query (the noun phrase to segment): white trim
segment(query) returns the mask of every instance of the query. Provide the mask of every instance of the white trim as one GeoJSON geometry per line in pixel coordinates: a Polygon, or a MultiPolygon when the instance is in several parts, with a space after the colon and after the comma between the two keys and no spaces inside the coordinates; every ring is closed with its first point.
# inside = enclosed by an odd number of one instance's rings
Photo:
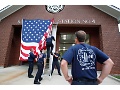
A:
{"type": "Polygon", "coordinates": [[[2,20],[13,13],[17,11],[26,5],[11,5],[7,7],[6,8],[1,10],[0,13],[0,22],[2,20]]]}
{"type": "Polygon", "coordinates": [[[118,25],[119,33],[120,31],[120,22],[118,25]]]}
{"type": "Polygon", "coordinates": [[[6,10],[12,6],[13,5],[9,5],[7,6],[2,9],[0,9],[0,13],[6,10]]]}
{"type": "Polygon", "coordinates": [[[120,9],[115,6],[111,5],[107,5],[110,7],[120,12],[120,9]]]}

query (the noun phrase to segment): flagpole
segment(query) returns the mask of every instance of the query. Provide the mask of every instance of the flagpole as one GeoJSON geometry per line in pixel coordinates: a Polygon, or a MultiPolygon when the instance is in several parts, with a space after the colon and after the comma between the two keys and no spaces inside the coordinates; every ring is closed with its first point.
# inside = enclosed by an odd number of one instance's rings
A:
{"type": "MultiPolygon", "coordinates": [[[[57,24],[54,24],[52,27],[52,36],[54,36],[55,40],[56,41],[53,41],[54,48],[53,49],[53,54],[55,52],[56,46],[56,42],[57,30],[57,24]]],[[[50,55],[49,66],[50,73],[49,76],[50,74],[50,78],[51,80],[51,75],[52,67],[53,57],[54,56],[50,55]]]]}

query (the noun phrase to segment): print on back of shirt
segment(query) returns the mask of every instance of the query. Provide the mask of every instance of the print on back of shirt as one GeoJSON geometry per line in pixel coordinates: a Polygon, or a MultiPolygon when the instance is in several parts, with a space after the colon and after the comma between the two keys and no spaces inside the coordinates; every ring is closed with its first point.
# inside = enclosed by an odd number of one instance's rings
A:
{"type": "Polygon", "coordinates": [[[95,68],[95,62],[96,56],[92,49],[84,48],[80,49],[79,48],[77,55],[77,59],[79,63],[82,68],[82,70],[96,69],[95,68]]]}

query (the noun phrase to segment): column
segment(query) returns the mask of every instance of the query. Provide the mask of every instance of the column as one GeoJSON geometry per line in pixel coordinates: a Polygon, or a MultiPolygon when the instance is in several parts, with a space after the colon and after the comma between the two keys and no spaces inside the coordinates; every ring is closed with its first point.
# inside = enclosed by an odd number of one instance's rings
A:
{"type": "MultiPolygon", "coordinates": [[[[57,30],[57,24],[54,24],[52,28],[52,36],[54,36],[55,40],[56,41],[52,41],[53,45],[54,45],[53,52],[54,54],[56,47],[56,42],[57,30]]],[[[52,66],[53,56],[50,54],[49,67],[50,72],[52,70],[52,66]]]]}

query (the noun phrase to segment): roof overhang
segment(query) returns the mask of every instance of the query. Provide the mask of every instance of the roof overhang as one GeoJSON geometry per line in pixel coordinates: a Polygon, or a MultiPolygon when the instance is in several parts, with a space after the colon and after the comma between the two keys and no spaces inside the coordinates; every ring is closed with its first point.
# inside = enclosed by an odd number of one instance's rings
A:
{"type": "Polygon", "coordinates": [[[1,10],[0,11],[0,21],[13,13],[18,10],[25,6],[26,5],[8,5],[8,6],[4,8],[1,10]]]}
{"type": "Polygon", "coordinates": [[[117,8],[111,5],[107,6],[109,5],[91,5],[94,7],[102,11],[115,18],[119,21],[117,22],[120,23],[120,9],[117,8]]]}
{"type": "MultiPolygon", "coordinates": [[[[120,23],[120,9],[118,9],[110,5],[111,6],[105,5],[91,5],[94,7],[102,11],[115,18],[119,21],[117,22],[120,23]]],[[[18,10],[25,6],[26,5],[8,5],[7,7],[1,10],[0,11],[0,21],[13,13],[18,10]]]]}

